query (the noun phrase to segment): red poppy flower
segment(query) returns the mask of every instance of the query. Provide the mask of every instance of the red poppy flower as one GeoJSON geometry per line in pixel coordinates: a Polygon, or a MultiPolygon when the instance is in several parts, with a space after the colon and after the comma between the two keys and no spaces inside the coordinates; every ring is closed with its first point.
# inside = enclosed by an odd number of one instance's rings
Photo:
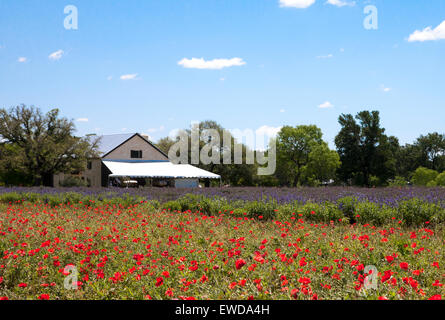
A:
{"type": "Polygon", "coordinates": [[[162,277],[158,277],[156,283],[156,287],[157,287],[161,286],[164,282],[164,279],[162,277]]]}
{"type": "Polygon", "coordinates": [[[241,269],[245,264],[246,266],[246,261],[243,259],[237,259],[235,263],[236,268],[237,270],[241,269]]]}
{"type": "Polygon", "coordinates": [[[400,263],[400,268],[404,270],[407,270],[409,268],[409,264],[405,262],[401,262],[403,263],[400,263]]]}

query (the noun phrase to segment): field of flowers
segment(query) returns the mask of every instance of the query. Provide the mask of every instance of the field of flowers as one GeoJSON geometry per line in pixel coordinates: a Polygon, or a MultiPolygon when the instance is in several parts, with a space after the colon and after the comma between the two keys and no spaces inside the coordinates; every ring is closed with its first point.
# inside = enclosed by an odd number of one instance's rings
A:
{"type": "Polygon", "coordinates": [[[340,219],[327,222],[317,221],[318,212],[292,212],[281,219],[278,213],[267,220],[260,216],[251,217],[248,213],[237,215],[232,211],[225,210],[216,214],[206,214],[198,210],[161,209],[156,202],[143,202],[131,205],[82,203],[53,205],[42,202],[15,202],[0,204],[0,299],[265,299],[441,299],[445,293],[444,245],[445,231],[442,225],[426,222],[410,227],[397,217],[378,227],[371,224],[362,224],[340,219]]]}
{"type": "Polygon", "coordinates": [[[401,201],[416,198],[431,203],[438,203],[445,207],[445,187],[433,187],[429,188],[421,187],[364,188],[354,187],[298,188],[241,187],[219,188],[200,188],[186,189],[164,188],[141,188],[137,189],[109,188],[56,188],[34,187],[14,187],[10,188],[0,187],[0,195],[8,193],[17,193],[22,195],[26,198],[28,194],[53,195],[59,195],[69,193],[76,193],[91,197],[112,198],[127,196],[139,197],[145,200],[156,200],[162,203],[179,199],[185,195],[191,194],[213,198],[226,198],[229,202],[242,201],[273,201],[279,204],[285,204],[296,202],[304,204],[308,202],[321,203],[328,201],[333,202],[345,197],[355,197],[361,201],[368,200],[375,203],[395,206],[401,201]]]}

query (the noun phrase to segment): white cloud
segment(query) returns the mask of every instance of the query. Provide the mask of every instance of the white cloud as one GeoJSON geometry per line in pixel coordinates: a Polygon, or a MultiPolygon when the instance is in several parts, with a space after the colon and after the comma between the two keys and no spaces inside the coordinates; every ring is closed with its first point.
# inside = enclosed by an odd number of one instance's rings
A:
{"type": "Polygon", "coordinates": [[[355,1],[350,2],[341,0],[327,0],[326,4],[328,4],[333,5],[338,7],[349,6],[355,6],[355,1]]]}
{"type": "Polygon", "coordinates": [[[381,85],[381,89],[383,92],[387,92],[386,93],[391,91],[392,89],[393,88],[386,87],[383,85],[381,85]]]}
{"type": "Polygon", "coordinates": [[[64,51],[63,50],[59,50],[55,52],[54,52],[49,55],[49,59],[52,60],[57,60],[61,59],[64,53],[64,51]]]}
{"type": "Polygon", "coordinates": [[[177,63],[185,68],[200,69],[220,70],[224,68],[236,66],[241,66],[247,64],[241,58],[223,59],[216,59],[207,61],[202,58],[198,59],[199,58],[195,58],[189,59],[185,58],[177,63]]]}
{"type": "Polygon", "coordinates": [[[326,55],[322,55],[315,57],[318,59],[328,59],[333,57],[333,54],[328,54],[326,55]]]}
{"type": "Polygon", "coordinates": [[[89,122],[89,119],[87,118],[79,118],[75,121],[80,122],[89,122]]]}
{"type": "Polygon", "coordinates": [[[322,109],[333,108],[334,106],[331,102],[327,101],[325,102],[318,106],[318,107],[322,109]]]}
{"type": "Polygon", "coordinates": [[[19,57],[17,61],[20,63],[24,63],[28,61],[26,57],[19,57]]]}
{"type": "Polygon", "coordinates": [[[315,2],[315,0],[280,0],[280,7],[289,7],[302,9],[307,8],[314,4],[315,2]]]}
{"type": "Polygon", "coordinates": [[[259,135],[264,135],[271,138],[276,136],[280,131],[283,128],[281,127],[275,127],[264,125],[256,130],[256,134],[259,135]]]}
{"type": "Polygon", "coordinates": [[[128,80],[135,80],[137,78],[138,74],[125,74],[127,75],[122,75],[120,78],[120,79],[125,81],[128,80]]]}
{"type": "Polygon", "coordinates": [[[408,41],[410,42],[421,41],[419,42],[429,41],[433,41],[438,40],[445,39],[445,19],[440,25],[435,28],[434,29],[430,26],[426,28],[421,31],[417,30],[409,36],[408,41]]]}
{"type": "Polygon", "coordinates": [[[285,113],[287,111],[284,109],[280,109],[280,113],[285,113]]]}

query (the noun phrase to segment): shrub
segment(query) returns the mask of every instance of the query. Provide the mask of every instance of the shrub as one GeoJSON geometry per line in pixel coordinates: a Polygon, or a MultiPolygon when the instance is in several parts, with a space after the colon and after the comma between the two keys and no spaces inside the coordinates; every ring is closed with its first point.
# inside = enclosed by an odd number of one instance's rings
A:
{"type": "Polygon", "coordinates": [[[430,181],[429,181],[426,186],[429,187],[436,187],[437,186],[437,182],[434,180],[430,181]]]}
{"type": "Polygon", "coordinates": [[[336,204],[328,202],[323,203],[325,204],[307,203],[301,209],[303,214],[305,218],[315,221],[320,222],[324,222],[337,221],[344,218],[344,214],[338,207],[336,204]]]}
{"type": "Polygon", "coordinates": [[[58,184],[62,187],[84,187],[88,186],[88,183],[84,180],[83,180],[79,177],[73,176],[69,176],[67,177],[58,184]]]}
{"type": "Polygon", "coordinates": [[[181,205],[178,201],[174,200],[173,201],[169,201],[163,204],[162,207],[165,209],[169,209],[173,211],[181,211],[181,205]]]}
{"type": "Polygon", "coordinates": [[[354,197],[345,197],[337,200],[337,203],[338,207],[343,214],[349,221],[352,224],[356,222],[356,207],[358,200],[354,197]]]}
{"type": "Polygon", "coordinates": [[[412,181],[414,185],[423,186],[427,186],[427,184],[431,181],[435,180],[439,173],[437,171],[422,167],[418,167],[420,168],[417,168],[413,175],[412,180],[412,181]]]}
{"type": "Polygon", "coordinates": [[[269,202],[261,201],[252,201],[247,203],[247,204],[244,208],[249,217],[253,218],[257,218],[261,216],[265,219],[270,219],[274,217],[277,206],[274,201],[269,202]]]}
{"type": "Polygon", "coordinates": [[[435,180],[437,186],[445,186],[445,172],[443,172],[437,176],[435,180]]]}
{"type": "Polygon", "coordinates": [[[401,187],[406,186],[408,185],[408,181],[403,177],[399,176],[396,176],[395,178],[389,181],[389,186],[391,187],[395,187],[399,186],[401,187]]]}
{"type": "Polygon", "coordinates": [[[439,223],[439,222],[443,222],[444,209],[439,206],[435,204],[429,203],[416,198],[400,202],[397,210],[399,218],[403,220],[406,224],[410,226],[417,225],[422,225],[427,221],[439,223]]]}
{"type": "Polygon", "coordinates": [[[392,218],[395,214],[393,209],[385,205],[381,206],[375,203],[367,201],[359,202],[356,207],[356,213],[358,216],[357,221],[364,224],[382,225],[386,222],[390,222],[392,218]]]}

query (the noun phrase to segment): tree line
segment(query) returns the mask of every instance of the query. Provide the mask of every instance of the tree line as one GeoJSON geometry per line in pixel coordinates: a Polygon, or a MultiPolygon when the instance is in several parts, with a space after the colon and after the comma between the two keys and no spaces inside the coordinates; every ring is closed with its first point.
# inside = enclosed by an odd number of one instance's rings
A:
{"type": "MultiPolygon", "coordinates": [[[[422,135],[411,144],[401,145],[397,137],[387,135],[381,124],[379,111],[364,111],[355,114],[341,114],[338,119],[341,128],[335,138],[336,150],[331,150],[324,140],[321,129],[314,125],[284,126],[277,135],[275,142],[277,158],[277,166],[274,176],[260,176],[256,174],[259,164],[226,165],[222,164],[197,165],[202,168],[221,175],[225,183],[235,186],[284,186],[289,187],[331,185],[351,185],[368,187],[379,186],[398,185],[402,186],[410,183],[420,185],[445,185],[445,135],[436,132],[422,135]]],[[[199,124],[200,131],[211,128],[219,131],[221,136],[224,128],[214,121],[204,121],[199,124]]],[[[168,136],[158,141],[158,147],[166,153],[176,141],[168,136]]],[[[239,144],[235,138],[231,137],[232,145],[239,144]]],[[[244,150],[249,150],[248,146],[242,144],[244,150]]],[[[220,157],[224,153],[221,144],[220,157]]]]}
{"type": "MultiPolygon", "coordinates": [[[[223,164],[224,144],[216,145],[221,163],[197,164],[198,167],[221,175],[224,183],[233,186],[285,186],[289,187],[331,185],[353,185],[369,187],[375,186],[404,185],[411,183],[421,185],[445,185],[445,135],[436,132],[422,135],[411,144],[401,145],[396,137],[387,135],[380,121],[379,111],[362,111],[357,114],[341,114],[338,119],[341,128],[335,139],[336,150],[331,150],[323,138],[322,130],[314,125],[283,126],[271,145],[276,146],[276,172],[269,176],[258,176],[257,171],[260,163],[246,163],[247,152],[269,154],[271,150],[259,151],[253,150],[230,135],[231,151],[236,146],[242,150],[242,164],[223,164]]],[[[79,173],[86,169],[87,160],[97,156],[98,139],[87,137],[76,137],[74,122],[59,116],[59,110],[55,109],[45,114],[38,108],[22,105],[8,109],[0,109],[0,185],[50,185],[51,176],[58,173],[79,173]]],[[[200,132],[210,129],[217,130],[222,138],[224,128],[215,121],[204,121],[198,124],[200,132]]],[[[166,136],[157,142],[157,146],[167,154],[171,147],[178,141],[166,136]]],[[[191,141],[191,129],[184,129],[191,141]]],[[[200,141],[199,148],[205,148],[206,141],[200,141]]]]}

